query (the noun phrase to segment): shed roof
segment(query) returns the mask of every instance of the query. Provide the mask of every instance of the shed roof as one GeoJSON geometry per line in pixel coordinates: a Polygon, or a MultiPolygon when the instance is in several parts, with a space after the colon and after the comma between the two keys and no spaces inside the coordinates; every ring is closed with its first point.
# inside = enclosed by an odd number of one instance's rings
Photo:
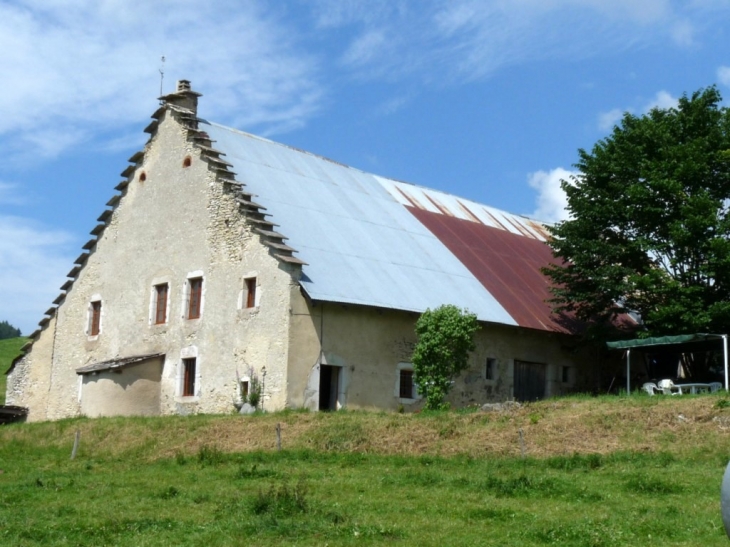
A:
{"type": "Polygon", "coordinates": [[[606,344],[609,349],[627,349],[636,348],[648,351],[658,352],[665,351],[677,353],[694,350],[699,350],[716,349],[721,350],[723,347],[721,343],[725,335],[717,334],[698,333],[694,334],[674,335],[607,342],[606,344]]]}
{"type": "Polygon", "coordinates": [[[165,355],[162,353],[156,353],[150,354],[120,358],[92,364],[76,369],[76,374],[81,375],[101,372],[108,370],[120,369],[128,366],[135,365],[148,360],[158,358],[165,355]]]}
{"type": "Polygon", "coordinates": [[[553,315],[545,300],[549,298],[548,281],[538,270],[551,260],[552,254],[545,242],[547,235],[542,223],[442,192],[374,175],[292,147],[202,120],[198,128],[206,132],[233,165],[239,179],[266,210],[304,263],[301,285],[312,300],[356,304],[418,312],[450,303],[475,313],[480,320],[543,330],[571,332],[571,322],[553,315]]]}

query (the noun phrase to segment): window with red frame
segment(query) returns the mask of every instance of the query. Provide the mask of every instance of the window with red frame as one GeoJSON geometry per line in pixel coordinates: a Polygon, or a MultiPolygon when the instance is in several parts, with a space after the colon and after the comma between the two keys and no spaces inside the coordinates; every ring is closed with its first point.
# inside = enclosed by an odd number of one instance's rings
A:
{"type": "Polygon", "coordinates": [[[168,283],[155,285],[155,309],[154,324],[164,324],[167,320],[167,307],[169,288],[168,283]]]}
{"type": "Polygon", "coordinates": [[[95,301],[91,303],[90,317],[89,334],[91,336],[95,336],[99,335],[100,331],[101,317],[101,308],[102,304],[101,301],[95,301]]]}
{"type": "Polygon", "coordinates": [[[201,314],[202,295],[203,277],[193,278],[189,279],[189,295],[187,315],[187,319],[195,319],[200,318],[201,314]]]}
{"type": "Polygon", "coordinates": [[[196,359],[197,358],[186,358],[182,360],[183,362],[183,373],[182,396],[194,396],[195,394],[196,359]]]}
{"type": "Polygon", "coordinates": [[[247,293],[246,302],[246,308],[254,308],[256,305],[256,278],[247,278],[245,280],[247,293]]]}

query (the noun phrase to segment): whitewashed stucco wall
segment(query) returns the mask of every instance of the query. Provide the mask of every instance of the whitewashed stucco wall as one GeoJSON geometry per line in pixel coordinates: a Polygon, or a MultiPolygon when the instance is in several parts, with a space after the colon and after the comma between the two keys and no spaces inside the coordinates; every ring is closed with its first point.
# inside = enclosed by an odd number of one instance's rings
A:
{"type": "MultiPolygon", "coordinates": [[[[345,406],[352,408],[376,408],[397,409],[401,405],[410,410],[420,409],[421,401],[403,401],[397,396],[398,366],[410,362],[415,341],[415,323],[419,314],[359,306],[309,302],[302,295],[292,298],[294,314],[290,346],[297,349],[291,353],[289,363],[289,388],[290,406],[317,409],[319,366],[321,362],[341,367],[345,375],[341,378],[345,406]]],[[[508,400],[514,397],[514,360],[540,363],[546,366],[546,398],[575,390],[577,382],[585,382],[581,365],[582,357],[566,347],[566,337],[556,334],[488,323],[482,324],[475,336],[476,349],[470,357],[470,368],[457,378],[448,399],[456,407],[508,400]],[[494,380],[486,379],[486,358],[497,359],[494,380]],[[571,371],[568,382],[563,382],[562,373],[563,366],[571,371]]]]}
{"type": "Polygon", "coordinates": [[[78,401],[78,367],[127,356],[165,353],[159,396],[159,413],[229,412],[238,393],[237,371],[244,376],[250,368],[261,376],[266,369],[264,403],[283,408],[286,396],[285,379],[288,344],[289,295],[297,273],[296,268],[273,258],[243,217],[233,192],[213,175],[170,111],[163,115],[156,134],[147,145],[143,162],[139,165],[100,239],[58,310],[54,327],[45,329],[16,375],[47,376],[44,402],[29,393],[39,387],[23,388],[14,399],[31,407],[30,419],[57,419],[81,414],[81,408],[94,415],[96,409],[78,401]],[[185,283],[191,275],[204,277],[202,312],[200,319],[185,319],[185,283]],[[154,325],[151,316],[154,283],[169,283],[169,320],[164,325],[154,325]],[[197,385],[194,397],[181,397],[181,358],[188,356],[197,357],[197,385]],[[96,337],[87,335],[89,302],[94,298],[102,301],[101,333],[96,337]],[[244,277],[257,277],[257,307],[250,309],[243,308],[244,277]],[[184,157],[191,156],[191,166],[183,167],[184,157]]]}

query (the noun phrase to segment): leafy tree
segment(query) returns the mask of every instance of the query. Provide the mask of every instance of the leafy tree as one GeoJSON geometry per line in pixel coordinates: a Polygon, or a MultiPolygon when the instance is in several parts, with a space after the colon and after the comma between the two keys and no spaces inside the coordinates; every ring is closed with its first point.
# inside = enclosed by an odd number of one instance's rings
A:
{"type": "Polygon", "coordinates": [[[640,314],[647,336],[699,332],[729,332],[730,323],[730,110],[720,106],[722,98],[715,86],[681,97],[676,108],[654,109],[642,117],[626,113],[610,135],[596,143],[591,151],[579,150],[578,174],[561,183],[567,195],[570,218],[549,229],[553,237],[550,243],[558,262],[543,270],[554,281],[553,300],[556,311],[572,311],[581,319],[599,322],[628,311],[640,314]]]}
{"type": "Polygon", "coordinates": [[[432,311],[428,309],[421,315],[416,324],[417,341],[412,358],[414,373],[413,379],[419,391],[426,399],[425,408],[433,410],[444,408],[444,399],[450,390],[453,378],[468,367],[468,354],[475,349],[473,337],[478,327],[476,316],[453,305],[443,305],[432,311]]]}
{"type": "Polygon", "coordinates": [[[0,321],[0,339],[6,339],[13,338],[21,336],[21,332],[20,329],[16,328],[11,325],[6,321],[0,321]]]}

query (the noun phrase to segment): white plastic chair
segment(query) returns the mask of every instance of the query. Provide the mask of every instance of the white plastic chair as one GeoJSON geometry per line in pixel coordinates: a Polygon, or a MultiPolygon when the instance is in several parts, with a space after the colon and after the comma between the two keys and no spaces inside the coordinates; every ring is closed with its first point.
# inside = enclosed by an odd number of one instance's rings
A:
{"type": "Polygon", "coordinates": [[[682,389],[674,384],[672,380],[664,379],[659,382],[658,386],[662,391],[665,395],[682,395],[682,389]]]}
{"type": "Polygon", "coordinates": [[[651,382],[648,382],[643,384],[642,389],[647,392],[650,396],[653,396],[657,393],[664,393],[659,389],[655,383],[651,382]]]}
{"type": "Polygon", "coordinates": [[[714,393],[718,391],[723,388],[723,384],[719,382],[710,382],[709,385],[710,393],[714,393]]]}

